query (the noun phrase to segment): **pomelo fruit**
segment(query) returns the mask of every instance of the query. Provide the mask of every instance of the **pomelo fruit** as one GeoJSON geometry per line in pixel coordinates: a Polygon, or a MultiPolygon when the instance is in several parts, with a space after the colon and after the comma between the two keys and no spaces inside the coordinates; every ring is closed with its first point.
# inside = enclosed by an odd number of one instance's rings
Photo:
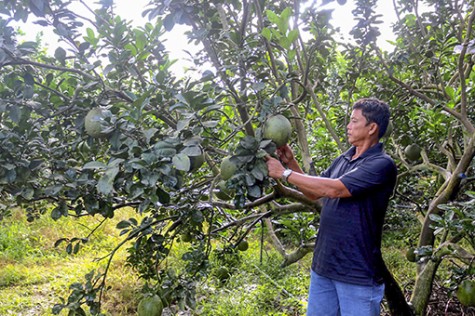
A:
{"type": "Polygon", "coordinates": [[[230,276],[231,275],[229,270],[227,267],[223,266],[222,266],[215,270],[215,274],[218,279],[223,282],[227,280],[230,276]]]}
{"type": "Polygon", "coordinates": [[[410,247],[407,251],[406,254],[406,259],[410,262],[416,262],[417,260],[415,252],[415,248],[414,247],[410,247]]]}
{"type": "Polygon", "coordinates": [[[291,136],[292,130],[291,124],[289,120],[285,116],[278,114],[267,119],[264,125],[263,130],[263,138],[272,140],[278,148],[288,143],[291,136]]]}
{"type": "Polygon", "coordinates": [[[466,279],[468,280],[463,280],[460,284],[457,289],[456,295],[459,300],[461,304],[467,307],[475,307],[475,280],[470,280],[466,279]]]}
{"type": "Polygon", "coordinates": [[[404,152],[408,160],[412,162],[418,160],[421,156],[421,148],[416,144],[409,144],[404,150],[404,152]]]}
{"type": "Polygon", "coordinates": [[[220,165],[221,178],[224,180],[228,180],[230,178],[235,174],[238,169],[237,165],[232,161],[230,156],[228,156],[223,159],[220,165]]]}
{"type": "Polygon", "coordinates": [[[154,295],[152,296],[148,296],[143,298],[139,303],[137,313],[138,311],[138,316],[160,316],[162,315],[163,307],[163,303],[159,296],[158,295],[154,295]]]}
{"type": "Polygon", "coordinates": [[[186,232],[180,235],[180,240],[183,242],[191,242],[192,240],[192,236],[190,232],[186,232]]]}
{"type": "Polygon", "coordinates": [[[102,109],[98,108],[94,108],[89,111],[85,117],[84,121],[86,133],[90,136],[96,138],[106,136],[103,132],[104,126],[103,124],[104,120],[104,114],[102,109]]]}
{"type": "Polygon", "coordinates": [[[240,251],[244,251],[248,250],[249,246],[249,244],[247,240],[243,240],[237,245],[237,249],[240,251]]]}

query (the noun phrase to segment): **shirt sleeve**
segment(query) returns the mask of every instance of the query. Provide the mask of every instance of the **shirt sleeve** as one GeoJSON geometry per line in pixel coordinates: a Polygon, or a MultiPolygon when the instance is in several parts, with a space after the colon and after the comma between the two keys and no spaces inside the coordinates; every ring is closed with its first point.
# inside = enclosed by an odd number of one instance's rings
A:
{"type": "Polygon", "coordinates": [[[396,168],[394,164],[390,159],[383,157],[377,157],[379,158],[368,160],[364,160],[356,167],[343,175],[339,178],[353,196],[357,196],[364,193],[372,190],[386,183],[391,183],[395,182],[396,174],[396,168]]]}
{"type": "Polygon", "coordinates": [[[331,177],[331,171],[338,162],[339,164],[339,160],[342,159],[342,156],[339,156],[338,158],[334,160],[328,168],[320,174],[320,177],[329,178],[331,177]]]}

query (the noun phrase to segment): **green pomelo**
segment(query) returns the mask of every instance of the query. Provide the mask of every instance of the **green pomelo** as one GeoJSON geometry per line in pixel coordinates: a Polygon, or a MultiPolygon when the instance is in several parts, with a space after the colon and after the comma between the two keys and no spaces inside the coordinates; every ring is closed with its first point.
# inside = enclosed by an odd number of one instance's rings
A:
{"type": "Polygon", "coordinates": [[[243,240],[237,245],[237,249],[240,251],[247,251],[249,247],[249,245],[248,241],[244,240],[243,240]]]}
{"type": "Polygon", "coordinates": [[[475,307],[475,280],[463,280],[459,286],[457,290],[456,295],[459,300],[461,304],[467,307],[475,307]]]}
{"type": "Polygon", "coordinates": [[[272,140],[278,148],[288,143],[291,136],[292,130],[291,124],[289,120],[283,115],[279,114],[271,117],[265,122],[263,130],[263,138],[272,140]]]}
{"type": "Polygon", "coordinates": [[[163,308],[163,304],[159,296],[157,295],[152,295],[154,296],[149,296],[144,298],[139,302],[138,309],[138,316],[161,316],[162,314],[163,308]]]}
{"type": "Polygon", "coordinates": [[[90,136],[95,138],[104,136],[103,131],[103,127],[104,115],[103,111],[99,108],[94,108],[89,111],[85,117],[84,121],[86,133],[90,136]]]}
{"type": "Polygon", "coordinates": [[[406,259],[410,262],[416,262],[417,260],[415,252],[415,248],[414,247],[410,247],[407,251],[406,254],[406,259]]]}
{"type": "Polygon", "coordinates": [[[410,144],[412,145],[408,145],[405,149],[404,152],[406,156],[409,161],[414,161],[418,160],[421,156],[421,148],[416,144],[410,144]]]}
{"type": "Polygon", "coordinates": [[[215,270],[215,274],[217,278],[221,281],[225,281],[226,280],[230,277],[230,273],[227,267],[222,266],[215,270]]]}
{"type": "Polygon", "coordinates": [[[231,157],[228,156],[223,159],[220,165],[221,178],[224,180],[228,180],[230,178],[235,174],[238,169],[237,165],[232,161],[231,162],[231,157]]]}
{"type": "Polygon", "coordinates": [[[187,232],[184,233],[180,235],[180,240],[183,242],[190,242],[192,241],[192,237],[191,233],[187,232]]]}

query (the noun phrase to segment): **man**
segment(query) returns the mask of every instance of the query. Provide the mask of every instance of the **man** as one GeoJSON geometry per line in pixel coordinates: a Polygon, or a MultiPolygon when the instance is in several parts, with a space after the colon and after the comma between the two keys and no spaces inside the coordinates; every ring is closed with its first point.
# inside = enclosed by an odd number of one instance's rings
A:
{"type": "Polygon", "coordinates": [[[381,254],[381,242],[382,228],[387,206],[396,182],[397,171],[394,162],[383,150],[383,144],[378,141],[385,133],[389,120],[390,113],[388,104],[376,99],[361,99],[355,103],[347,129],[347,138],[352,147],[336,159],[326,171],[319,177],[304,174],[295,159],[292,150],[286,145],[278,149],[277,153],[282,162],[269,156],[267,162],[270,177],[281,179],[295,186],[308,197],[314,199],[321,199],[322,205],[319,228],[313,256],[307,315],[312,316],[352,315],[365,316],[380,316],[380,304],[384,295],[384,284],[382,276],[383,262],[381,254]]]}

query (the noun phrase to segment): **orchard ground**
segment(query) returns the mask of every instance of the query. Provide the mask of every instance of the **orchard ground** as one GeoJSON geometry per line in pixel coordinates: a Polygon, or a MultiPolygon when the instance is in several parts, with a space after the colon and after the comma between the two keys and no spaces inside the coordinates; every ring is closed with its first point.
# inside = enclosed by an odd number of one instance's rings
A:
{"type": "MultiPolygon", "coordinates": [[[[54,247],[55,241],[60,238],[86,235],[90,233],[91,219],[64,218],[56,222],[45,215],[29,223],[23,211],[17,209],[12,215],[1,222],[0,241],[0,315],[52,315],[52,307],[69,295],[69,286],[75,282],[82,282],[86,273],[104,268],[105,260],[95,260],[105,256],[121,239],[115,226],[120,221],[136,215],[133,210],[122,210],[111,220],[101,227],[76,255],[67,255],[63,246],[54,247]]],[[[197,307],[195,311],[179,311],[177,306],[163,310],[165,315],[305,315],[305,310],[311,254],[298,263],[285,268],[280,268],[281,258],[266,241],[261,247],[258,235],[249,238],[249,250],[238,252],[240,258],[238,263],[232,267],[230,276],[223,282],[217,276],[220,267],[212,259],[210,265],[210,275],[197,286],[197,307]]],[[[126,249],[122,248],[116,255],[107,282],[111,288],[104,295],[103,308],[107,315],[136,315],[137,305],[141,298],[140,290],[143,283],[126,263],[126,249]]],[[[408,299],[413,285],[415,264],[406,260],[404,239],[409,235],[414,233],[412,229],[389,227],[384,235],[383,251],[386,262],[404,289],[408,299]]],[[[474,309],[462,308],[454,296],[443,283],[437,282],[428,309],[427,315],[475,315],[474,309]]],[[[185,242],[175,244],[173,255],[167,260],[167,265],[182,269],[181,254],[185,252],[190,244],[185,242]]],[[[388,316],[386,305],[382,314],[388,316]]],[[[393,225],[389,217],[389,226],[393,225]]]]}

